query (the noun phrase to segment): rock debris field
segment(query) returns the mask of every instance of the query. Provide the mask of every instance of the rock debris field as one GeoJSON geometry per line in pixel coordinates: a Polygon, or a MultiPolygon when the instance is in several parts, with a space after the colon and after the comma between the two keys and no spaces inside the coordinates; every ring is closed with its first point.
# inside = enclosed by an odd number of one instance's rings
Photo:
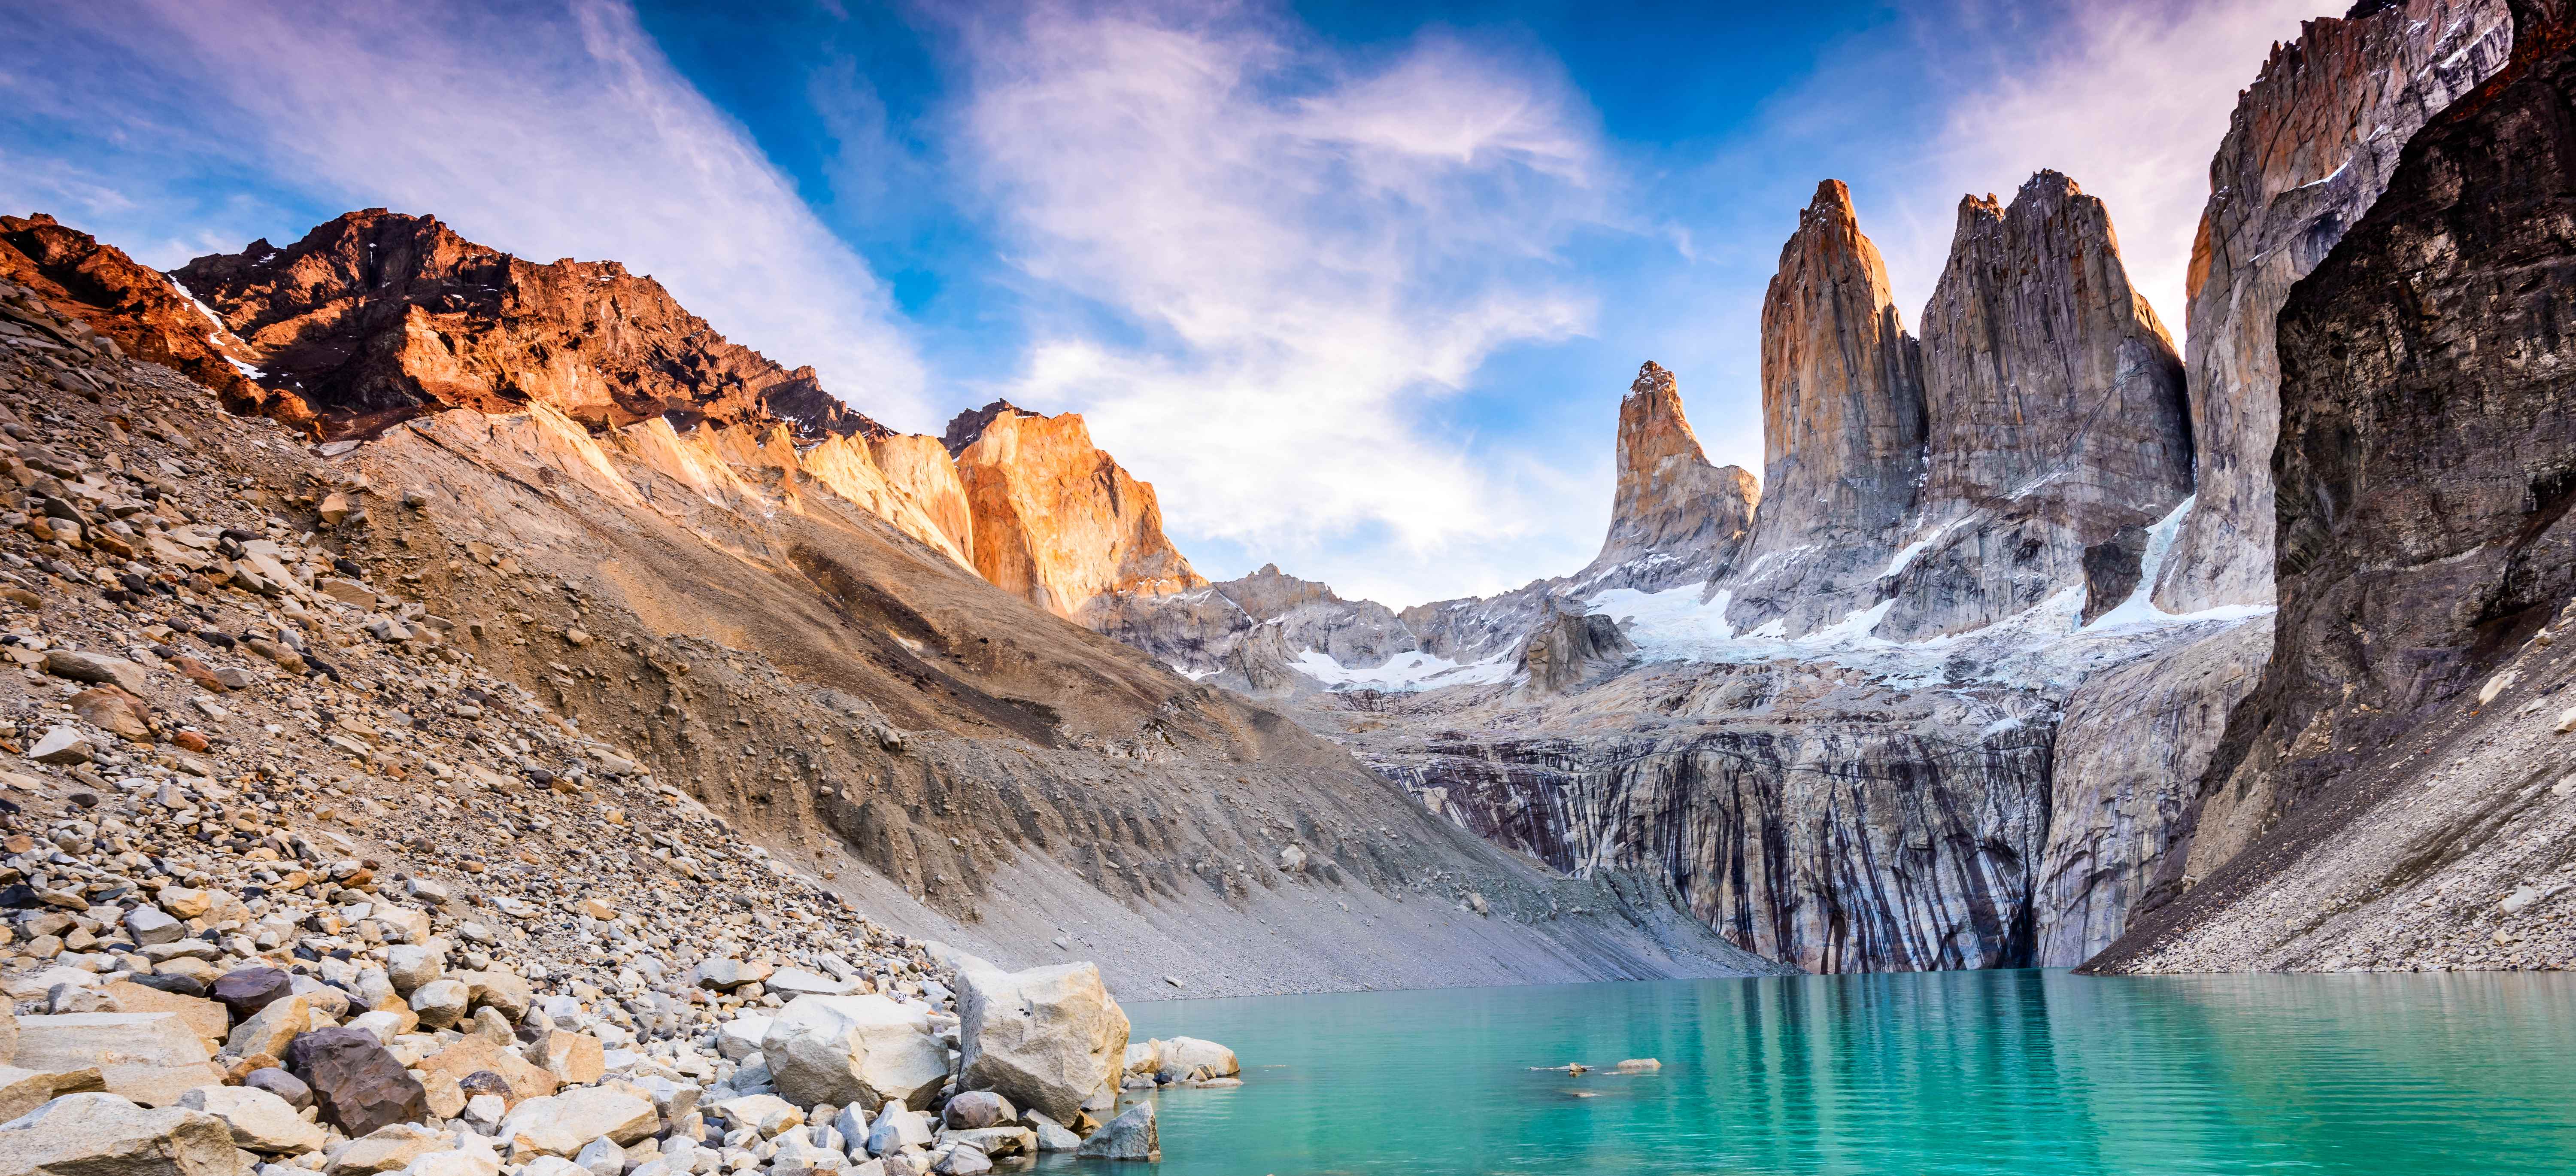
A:
{"type": "Polygon", "coordinates": [[[1130,1044],[1129,1023],[1089,962],[1006,972],[974,957],[886,931],[516,685],[485,674],[450,638],[459,628],[332,549],[321,533],[367,526],[367,511],[423,509],[399,488],[298,486],[299,443],[272,422],[225,416],[202,388],[120,350],[19,286],[0,289],[0,919],[0,1175],[663,1176],[970,1173],[1024,1165],[1050,1150],[1110,1161],[1159,1157],[1152,1100],[1120,1097],[1170,1083],[1233,1085],[1240,1067],[1224,1046],[1186,1038],[1130,1044]]]}

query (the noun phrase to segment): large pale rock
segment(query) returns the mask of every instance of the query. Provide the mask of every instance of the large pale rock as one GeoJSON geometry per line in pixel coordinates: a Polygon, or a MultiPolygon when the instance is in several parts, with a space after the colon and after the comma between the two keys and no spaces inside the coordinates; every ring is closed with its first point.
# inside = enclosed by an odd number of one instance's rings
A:
{"type": "Polygon", "coordinates": [[[14,1065],[28,1069],[61,1073],[94,1067],[101,1072],[107,1091],[147,1106],[173,1106],[188,1089],[222,1081],[204,1039],[179,1016],[168,1013],[88,1013],[18,1018],[19,1036],[14,1065]]]}
{"type": "Polygon", "coordinates": [[[225,1052],[238,1058],[258,1055],[281,1057],[294,1038],[312,1027],[315,1004],[302,995],[291,995],[262,1006],[257,1013],[234,1027],[226,1041],[225,1052]]]}
{"type": "Polygon", "coordinates": [[[516,1050],[479,1034],[468,1036],[422,1060],[418,1066],[428,1082],[443,1079],[461,1081],[474,1073],[488,1071],[500,1077],[508,1088],[507,1099],[513,1103],[528,1098],[555,1094],[561,1081],[550,1071],[529,1061],[516,1050]]]}
{"type": "Polygon", "coordinates": [[[997,1091],[1019,1106],[1069,1121],[1096,1092],[1116,1089],[1128,1042],[1129,1020],[1108,993],[1094,964],[1078,963],[1016,972],[976,971],[960,973],[959,1008],[962,1088],[997,1091]]]}
{"type": "Polygon", "coordinates": [[[524,1019],[535,999],[533,988],[525,979],[509,973],[495,970],[461,971],[448,974],[447,979],[462,983],[468,987],[472,1004],[477,1007],[491,1007],[513,1023],[524,1019]]]}
{"type": "Polygon", "coordinates": [[[775,1018],[754,1014],[744,1014],[717,1025],[717,1049],[720,1056],[738,1062],[751,1054],[761,1051],[766,1037],[775,1023],[775,1018]]]}
{"type": "Polygon", "coordinates": [[[773,1022],[761,1047],[779,1091],[799,1104],[876,1105],[890,1101],[911,1105],[928,1100],[946,1082],[948,1074],[947,1050],[932,1033],[926,1013],[879,995],[805,996],[792,1001],[773,1022]]]}
{"type": "Polygon", "coordinates": [[[397,993],[409,998],[418,988],[444,977],[444,952],[439,946],[424,944],[404,944],[388,948],[386,973],[397,993]]]}
{"type": "Polygon", "coordinates": [[[2504,65],[2513,34],[2505,0],[2413,0],[2375,5],[2368,17],[2304,21],[2297,41],[2275,47],[2258,78],[2240,94],[2230,127],[2210,166],[2210,191],[2193,249],[2185,312],[2193,439],[2198,449],[2197,497],[2156,588],[2156,604],[2172,612],[2274,603],[2275,492],[2269,467],[2280,431],[2281,375],[2275,324],[2294,284],[2314,268],[2385,190],[2404,147],[2419,127],[2504,65]]]}
{"type": "Polygon", "coordinates": [[[287,1070],[311,1089],[324,1119],[356,1138],[397,1122],[417,1122],[427,1114],[426,1092],[373,1034],[361,1029],[337,1027],[312,1031],[294,1040],[284,1057],[287,1070]]]}
{"type": "Polygon", "coordinates": [[[227,1123],[237,1145],[248,1150],[276,1154],[295,1154],[322,1148],[328,1136],[321,1127],[302,1118],[295,1107],[271,1092],[247,1086],[207,1086],[188,1091],[178,1105],[211,1114],[227,1123]]]}
{"type": "Polygon", "coordinates": [[[888,1102],[879,1111],[864,1133],[865,1149],[871,1155],[882,1156],[896,1153],[907,1147],[929,1145],[936,1135],[933,1117],[925,1111],[915,1111],[895,1102],[888,1102]]]}
{"type": "Polygon", "coordinates": [[[1919,346],[1903,327],[1880,254],[1860,231],[1848,189],[1839,180],[1823,182],[1786,245],[1764,299],[1761,319],[1765,470],[1752,536],[1738,559],[1741,572],[1726,616],[1739,632],[1771,626],[1793,638],[1826,626],[1879,600],[1876,579],[1897,547],[1896,532],[1913,508],[1924,468],[1925,412],[1919,346]]]}
{"type": "Polygon", "coordinates": [[[45,652],[43,666],[47,673],[85,683],[113,685],[138,698],[149,693],[150,683],[148,672],[140,665],[121,658],[66,649],[56,649],[45,652]]]}
{"type": "Polygon", "coordinates": [[[246,1176],[249,1170],[225,1121],[200,1111],[178,1108],[148,1109],[112,1093],[83,1093],[64,1096],[0,1127],[0,1171],[19,1176],[246,1176]]]}
{"type": "MultiPolygon", "coordinates": [[[[131,1013],[169,1013],[177,1015],[199,1036],[217,1040],[227,1038],[230,1022],[229,1010],[215,1001],[162,990],[127,980],[118,980],[103,986],[102,991],[116,1001],[120,1011],[131,1013]]],[[[0,1048],[0,1057],[8,1056],[5,1048],[0,1048]]]]}
{"type": "Polygon", "coordinates": [[[1753,475],[1737,466],[1718,467],[1709,462],[1685,415],[1674,375],[1652,362],[1644,363],[1621,404],[1616,449],[1617,484],[1609,529],[1600,552],[1588,567],[1572,577],[1586,592],[1622,587],[1646,591],[1713,580],[1732,570],[1751,531],[1761,492],[1753,475]]]}
{"type": "Polygon", "coordinates": [[[589,1034],[550,1029],[528,1045],[525,1052],[527,1059],[540,1066],[560,1083],[582,1085],[598,1082],[605,1074],[605,1050],[599,1039],[589,1034]]]}
{"type": "Polygon", "coordinates": [[[1154,1102],[1148,1101],[1138,1103],[1112,1120],[1084,1142],[1075,1152],[1078,1157],[1123,1161],[1157,1162],[1160,1158],[1159,1139],[1154,1102]]]}
{"type": "Polygon", "coordinates": [[[1233,1050],[1215,1042],[1184,1036],[1177,1036],[1161,1042],[1159,1069],[1173,1072],[1183,1077],[1231,1077],[1240,1073],[1240,1064],[1233,1050]]]}
{"type": "Polygon", "coordinates": [[[512,1109],[500,1125],[495,1136],[515,1151],[570,1158],[595,1139],[605,1136],[622,1145],[631,1145],[653,1134],[660,1120],[651,1101],[608,1087],[575,1088],[556,1095],[525,1100],[512,1109]]]}
{"type": "Polygon", "coordinates": [[[38,1071],[0,1064],[0,1121],[17,1118],[62,1095],[81,1092],[104,1092],[104,1080],[96,1067],[67,1072],[38,1071]]]}
{"type": "Polygon", "coordinates": [[[325,1169],[331,1176],[364,1176],[406,1168],[416,1157],[444,1148],[449,1138],[444,1132],[415,1123],[399,1123],[386,1126],[336,1147],[330,1152],[325,1169]]]}

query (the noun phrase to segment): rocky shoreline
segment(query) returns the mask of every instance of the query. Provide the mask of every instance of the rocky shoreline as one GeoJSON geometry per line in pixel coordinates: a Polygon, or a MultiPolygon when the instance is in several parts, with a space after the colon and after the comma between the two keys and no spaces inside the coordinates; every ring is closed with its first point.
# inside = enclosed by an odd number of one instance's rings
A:
{"type": "MultiPolygon", "coordinates": [[[[455,641],[496,622],[445,619],[287,520],[273,480],[241,475],[266,458],[291,468],[297,446],[270,426],[221,417],[207,393],[11,286],[0,289],[0,445],[12,487],[0,534],[0,764],[0,978],[17,1014],[0,1020],[0,1172],[499,1176],[981,1172],[1056,1150],[1112,1159],[1152,1159],[1158,1147],[1150,1098],[1121,1109],[1121,1090],[1237,1081],[1233,1053],[1205,1041],[1137,1042],[1096,966],[1071,962],[1013,972],[884,927],[517,683],[483,672],[455,641]]],[[[350,483],[299,502],[325,528],[367,526],[367,511],[422,511],[423,498],[350,483]]],[[[575,649],[591,638],[576,626],[554,636],[575,649]]]]}

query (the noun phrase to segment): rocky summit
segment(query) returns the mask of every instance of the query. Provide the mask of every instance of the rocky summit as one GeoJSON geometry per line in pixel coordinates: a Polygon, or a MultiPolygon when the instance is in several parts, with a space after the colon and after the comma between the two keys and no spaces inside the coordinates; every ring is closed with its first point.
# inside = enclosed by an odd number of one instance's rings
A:
{"type": "MultiPolygon", "coordinates": [[[[2417,0],[2309,23],[2241,97],[2194,258],[2188,355],[2129,283],[2110,209],[2063,173],[2040,171],[2007,200],[1965,196],[1936,291],[1910,333],[1846,187],[1824,183],[1785,243],[1761,318],[1767,463],[1760,486],[1710,467],[1688,430],[1675,377],[1649,363],[1622,404],[1612,525],[1593,566],[1502,594],[1402,608],[1395,639],[1360,643],[1243,622],[1188,598],[1125,602],[1106,630],[1205,680],[1273,700],[1456,823],[1570,874],[1621,868],[1666,876],[1694,915],[1756,954],[1816,971],[2017,965],[2135,967],[2282,967],[2562,966],[2567,954],[2554,937],[2463,946],[2475,906],[2423,900],[2401,946],[2325,948],[2270,921],[2332,880],[2329,912],[2390,895],[2484,887],[2528,910],[2557,892],[2544,863],[2449,851],[2467,822],[2509,819],[2463,800],[2442,826],[2376,812],[2400,793],[2349,781],[2354,761],[2474,682],[2479,707],[2550,676],[2496,661],[2549,649],[2557,606],[2545,552],[2558,496],[2545,427],[2484,446],[2478,493],[2438,489],[2477,464],[2457,447],[2546,411],[2546,360],[2472,372],[2424,348],[2529,357],[2550,345],[2543,309],[2499,307],[2458,269],[2459,311],[2419,300],[2394,326],[2363,249],[2399,259],[2466,247],[2393,224],[2348,252],[2339,243],[2383,215],[2417,133],[2487,112],[2479,95],[2550,11],[2417,0]],[[2275,386],[2283,432],[2273,469],[2308,497],[2282,506],[2275,594],[2271,454],[2275,386]],[[2405,407],[2466,380],[2481,389],[2475,420],[2405,407]]],[[[2508,226],[2553,223],[2550,208],[2505,202],[2515,183],[2443,154],[2420,173],[2481,177],[2482,191],[2409,195],[2420,216],[2494,227],[2495,255],[2442,254],[2445,267],[2548,257],[2508,226]]],[[[2519,752],[2431,733],[2377,771],[2419,784],[2440,751],[2511,774],[2519,752]]],[[[1319,586],[1307,597],[1347,624],[1372,614],[1319,586]]],[[[2537,698],[2515,714],[2553,721],[2537,698]]]]}

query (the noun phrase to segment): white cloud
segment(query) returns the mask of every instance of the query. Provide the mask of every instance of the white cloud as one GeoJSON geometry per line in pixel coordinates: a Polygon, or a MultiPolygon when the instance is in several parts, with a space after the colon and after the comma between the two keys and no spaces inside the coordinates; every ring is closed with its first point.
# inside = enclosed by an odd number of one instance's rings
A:
{"type": "MultiPolygon", "coordinates": [[[[1036,408],[1082,410],[1101,445],[1158,487],[1170,527],[1180,538],[1218,541],[1397,604],[1526,578],[1527,559],[1503,549],[1560,530],[1567,507],[1516,458],[1425,426],[1424,409],[1460,387],[1501,346],[1584,331],[1595,300],[1552,256],[1566,231],[1598,215],[1596,131],[1588,108],[1547,63],[1505,62],[1451,38],[1423,36],[1389,59],[1361,63],[1323,49],[1285,22],[1260,12],[1040,6],[1008,22],[964,25],[971,89],[960,117],[963,151],[994,202],[1019,268],[1079,300],[1038,324],[1026,373],[1007,394],[1036,408]]],[[[1572,509],[1597,521],[1597,503],[1572,509]]]]}
{"type": "MultiPolygon", "coordinates": [[[[64,22],[64,42],[101,47],[97,59],[60,73],[84,101],[51,98],[60,118],[89,120],[108,160],[87,145],[48,158],[13,155],[0,199],[72,199],[57,211],[76,224],[85,204],[119,225],[150,218],[77,198],[85,186],[130,185],[129,199],[157,202],[166,219],[197,211],[180,170],[191,168],[256,173],[256,183],[326,207],[386,206],[436,215],[470,239],[537,258],[616,259],[657,278],[720,331],[790,366],[813,363],[828,386],[860,409],[906,427],[934,428],[921,365],[883,288],[854,251],[830,233],[745,134],[680,76],[620,0],[568,0],[558,7],[260,3],[253,0],[144,0],[143,4],[73,7],[22,18],[64,22]]],[[[192,242],[121,240],[160,265],[182,260],[156,251],[192,242]]],[[[259,231],[292,239],[308,225],[266,223],[259,231]]],[[[33,78],[8,78],[10,95],[24,96],[33,78]]]]}

